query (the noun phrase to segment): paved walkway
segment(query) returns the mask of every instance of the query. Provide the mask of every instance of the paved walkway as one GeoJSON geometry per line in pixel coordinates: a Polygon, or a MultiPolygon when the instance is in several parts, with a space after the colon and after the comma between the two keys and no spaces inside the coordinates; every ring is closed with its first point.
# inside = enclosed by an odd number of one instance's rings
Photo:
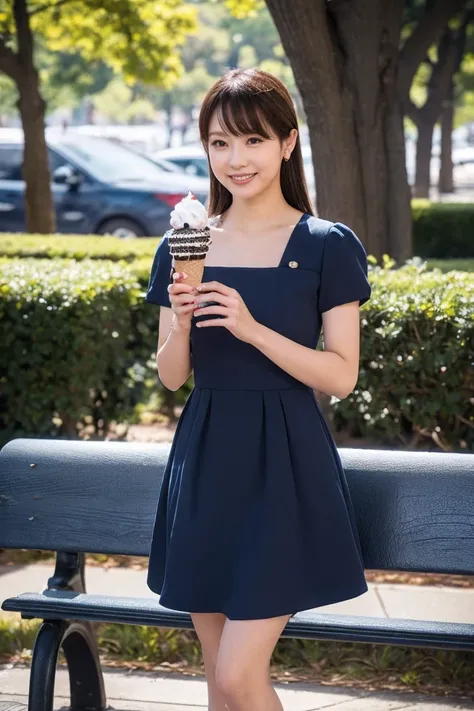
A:
{"type": "MultiPolygon", "coordinates": [[[[317,610],[349,614],[465,622],[474,622],[474,590],[443,587],[377,584],[369,584],[369,591],[356,599],[322,607],[317,610]]],[[[105,684],[108,704],[118,711],[191,711],[195,709],[207,710],[207,688],[204,678],[194,678],[173,673],[126,672],[104,669],[105,684]]],[[[286,711],[313,711],[325,709],[332,711],[396,711],[404,709],[415,711],[443,711],[449,709],[474,710],[474,701],[448,700],[409,693],[385,692],[376,693],[350,689],[346,687],[331,687],[292,682],[287,684],[274,684],[286,711]]],[[[146,585],[146,570],[112,568],[107,569],[90,566],[86,568],[87,591],[93,593],[132,595],[155,597],[146,585]]],[[[54,572],[54,564],[35,564],[23,566],[0,566],[0,600],[28,591],[37,592],[44,590],[48,579],[54,572]]],[[[29,669],[2,665],[0,669],[0,711],[15,708],[15,703],[26,705],[29,680],[29,669]]],[[[60,668],[57,675],[55,711],[69,704],[67,670],[60,668]]],[[[19,613],[0,613],[19,617],[19,613]]]]}
{"type": "MultiPolygon", "coordinates": [[[[459,700],[449,700],[417,694],[386,692],[371,692],[349,689],[345,687],[331,687],[295,682],[285,684],[273,683],[285,711],[398,711],[404,710],[419,711],[447,711],[453,709],[474,710],[474,702],[459,700]]],[[[145,672],[136,672],[129,674],[118,671],[103,670],[108,704],[118,711],[207,711],[207,688],[204,678],[193,678],[175,673],[168,675],[145,672]]],[[[3,703],[12,702],[27,704],[27,693],[29,678],[29,669],[4,669],[0,668],[0,711],[3,703]]],[[[68,706],[69,679],[66,670],[59,668],[56,681],[55,711],[68,706]]]]}

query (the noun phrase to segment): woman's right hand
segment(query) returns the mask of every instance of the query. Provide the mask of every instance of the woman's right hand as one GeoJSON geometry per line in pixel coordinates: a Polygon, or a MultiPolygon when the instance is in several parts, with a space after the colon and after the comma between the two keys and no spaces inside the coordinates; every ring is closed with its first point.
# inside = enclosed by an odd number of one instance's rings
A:
{"type": "Polygon", "coordinates": [[[191,330],[192,319],[194,311],[196,291],[195,288],[189,285],[185,281],[187,277],[184,272],[179,272],[175,271],[173,274],[173,284],[168,286],[168,290],[171,307],[176,317],[176,323],[180,330],[191,330]]]}

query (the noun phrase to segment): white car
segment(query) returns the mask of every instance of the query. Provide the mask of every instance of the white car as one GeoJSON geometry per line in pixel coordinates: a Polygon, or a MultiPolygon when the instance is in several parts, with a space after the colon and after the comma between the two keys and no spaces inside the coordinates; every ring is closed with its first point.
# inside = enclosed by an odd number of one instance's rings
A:
{"type": "Polygon", "coordinates": [[[152,153],[148,156],[153,160],[163,159],[176,165],[183,171],[189,174],[209,178],[208,162],[206,154],[200,142],[173,148],[167,148],[152,153]]]}

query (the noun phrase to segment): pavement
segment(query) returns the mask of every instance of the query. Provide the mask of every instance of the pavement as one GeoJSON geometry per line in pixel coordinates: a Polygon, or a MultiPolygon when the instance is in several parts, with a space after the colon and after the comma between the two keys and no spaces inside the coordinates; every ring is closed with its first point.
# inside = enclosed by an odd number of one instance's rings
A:
{"type": "MultiPolygon", "coordinates": [[[[453,709],[474,710],[474,702],[415,694],[394,692],[370,692],[342,687],[294,682],[284,684],[275,682],[274,686],[285,711],[399,711],[403,710],[420,711],[447,711],[453,709]]],[[[118,711],[207,711],[207,686],[204,678],[192,678],[176,673],[168,675],[155,672],[135,672],[128,674],[122,671],[104,670],[104,682],[109,706],[118,711]]],[[[9,711],[11,703],[24,704],[26,710],[29,669],[5,669],[0,667],[0,711],[9,711]]],[[[66,669],[59,669],[56,676],[56,688],[54,710],[58,711],[63,707],[69,709],[69,681],[66,669]]]]}
{"type": "MultiPolygon", "coordinates": [[[[318,608],[322,612],[474,623],[474,589],[369,583],[369,591],[358,598],[318,608]]],[[[398,692],[371,692],[364,690],[297,682],[281,683],[274,682],[274,686],[286,711],[313,711],[325,709],[332,711],[393,711],[405,709],[416,711],[441,711],[449,709],[474,709],[474,699],[469,701],[398,692]]],[[[118,711],[191,711],[195,709],[207,710],[207,687],[205,679],[176,673],[128,671],[103,668],[108,705],[118,711]]],[[[93,593],[132,595],[144,597],[156,597],[146,584],[146,569],[89,567],[85,568],[87,591],[93,593]]],[[[0,600],[25,592],[38,592],[44,590],[48,579],[54,572],[54,564],[0,566],[0,600]]],[[[0,665],[0,711],[20,711],[22,704],[26,707],[29,681],[29,669],[27,665],[0,665]]],[[[66,668],[58,666],[54,711],[69,706],[69,680],[66,668]]],[[[0,615],[20,618],[19,613],[6,613],[2,611],[0,615]]]]}

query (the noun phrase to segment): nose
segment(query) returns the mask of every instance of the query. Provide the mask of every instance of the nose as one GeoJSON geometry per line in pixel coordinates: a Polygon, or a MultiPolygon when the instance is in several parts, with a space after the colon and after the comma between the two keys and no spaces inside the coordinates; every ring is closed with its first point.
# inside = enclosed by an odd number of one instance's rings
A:
{"type": "Polygon", "coordinates": [[[234,148],[232,150],[229,162],[229,166],[231,170],[239,170],[247,164],[245,156],[241,147],[234,144],[234,148]]]}

